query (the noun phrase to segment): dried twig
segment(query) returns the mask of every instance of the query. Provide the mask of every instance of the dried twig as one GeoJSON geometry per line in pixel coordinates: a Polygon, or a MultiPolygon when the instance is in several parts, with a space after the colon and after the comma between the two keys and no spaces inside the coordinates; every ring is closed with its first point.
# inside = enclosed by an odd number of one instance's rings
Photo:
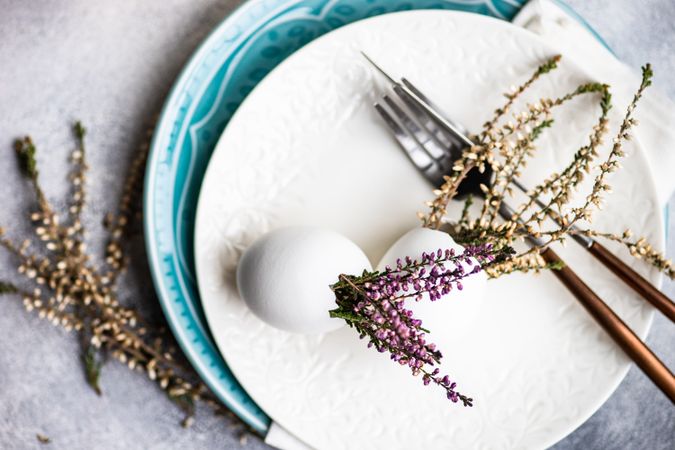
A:
{"type": "MultiPolygon", "coordinates": [[[[555,268],[545,263],[538,255],[542,250],[553,243],[565,240],[573,226],[584,220],[590,223],[594,210],[600,208],[604,194],[612,191],[606,177],[620,167],[618,160],[624,156],[623,143],[631,138],[630,131],[637,123],[632,114],[645,89],[650,86],[653,73],[649,65],[643,66],[642,81],[629,105],[606,159],[595,168],[593,164],[599,156],[599,150],[608,131],[608,114],[612,106],[609,86],[601,83],[585,83],[558,99],[542,99],[527,106],[525,112],[513,113],[513,120],[501,125],[501,120],[512,108],[515,102],[538,78],[556,68],[561,57],[555,57],[541,65],[526,82],[506,95],[507,101],[484,126],[473,147],[467,148],[442,187],[434,192],[435,198],[428,204],[429,212],[419,214],[424,226],[437,229],[445,222],[449,222],[447,228],[457,241],[466,244],[488,242],[497,248],[509,245],[529,235],[542,239],[542,244],[530,248],[491,268],[489,274],[494,277],[518,271],[529,271],[555,268]],[[562,106],[576,97],[587,94],[598,95],[600,114],[590,133],[587,143],[575,152],[569,165],[560,173],[553,173],[529,192],[526,200],[515,207],[515,215],[505,220],[499,218],[499,207],[507,196],[512,196],[512,183],[536,152],[535,141],[547,129],[554,125],[550,115],[552,109],[562,106]],[[468,201],[459,219],[455,222],[446,218],[447,204],[455,197],[459,185],[473,168],[483,171],[488,164],[494,171],[494,181],[490,186],[482,185],[483,197],[479,215],[471,217],[468,201]],[[570,205],[571,196],[589,174],[595,178],[581,206],[575,207],[570,205]],[[545,228],[548,213],[558,218],[553,228],[545,228]],[[534,208],[536,202],[543,202],[544,207],[534,208]]],[[[658,252],[642,238],[636,241],[615,234],[586,230],[582,234],[602,237],[619,242],[626,246],[634,257],[641,258],[671,277],[675,276],[671,262],[658,252]]]]}
{"type": "Polygon", "coordinates": [[[186,414],[183,425],[188,427],[192,422],[196,404],[200,401],[208,405],[216,412],[234,419],[234,415],[215,399],[191,368],[183,362],[176,350],[171,337],[163,327],[149,325],[134,308],[122,305],[119,300],[117,282],[126,265],[125,247],[131,222],[137,211],[141,179],[149,147],[147,141],[142,144],[133,162],[123,188],[122,198],[115,214],[108,217],[110,236],[105,251],[103,268],[93,263],[84,241],[85,228],[81,220],[81,214],[86,204],[86,172],[85,129],[78,121],[73,128],[77,146],[71,157],[73,168],[70,178],[71,194],[66,223],[62,224],[46,197],[40,185],[35,146],[29,136],[16,141],[14,146],[22,172],[31,183],[36,195],[38,210],[30,215],[35,234],[46,250],[45,257],[30,251],[31,242],[15,243],[0,227],[0,246],[15,256],[19,262],[18,274],[35,287],[26,291],[10,282],[0,282],[0,294],[17,294],[22,297],[26,309],[69,331],[75,331],[79,334],[82,350],[81,357],[87,381],[98,395],[104,393],[99,383],[101,370],[110,356],[132,369],[144,372],[148,378],[156,382],[186,414]]]}

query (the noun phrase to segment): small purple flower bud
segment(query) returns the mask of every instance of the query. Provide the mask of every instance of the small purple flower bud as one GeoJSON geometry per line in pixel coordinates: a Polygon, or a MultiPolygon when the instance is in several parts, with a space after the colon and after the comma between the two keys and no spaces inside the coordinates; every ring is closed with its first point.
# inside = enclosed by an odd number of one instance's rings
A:
{"type": "MultiPolygon", "coordinates": [[[[462,397],[455,391],[456,383],[450,381],[449,376],[439,377],[439,368],[434,367],[443,356],[433,343],[427,343],[425,333],[422,329],[422,321],[413,317],[413,311],[405,307],[407,300],[420,301],[427,298],[434,302],[456,289],[463,290],[462,279],[481,270],[480,264],[493,259],[489,245],[468,246],[459,256],[454,249],[437,249],[430,253],[424,252],[419,262],[409,256],[397,259],[395,269],[388,265],[383,273],[372,272],[367,282],[362,283],[363,290],[336,290],[336,300],[339,307],[364,319],[363,321],[347,321],[356,328],[361,339],[369,337],[368,347],[383,353],[388,352],[391,360],[409,367],[414,376],[423,373],[423,385],[434,383],[444,387],[449,399],[456,403],[462,397]],[[429,373],[427,368],[433,367],[433,372],[429,373]]],[[[471,402],[467,400],[464,405],[470,406],[471,402]]],[[[358,283],[358,277],[353,277],[354,282],[358,283]]]]}

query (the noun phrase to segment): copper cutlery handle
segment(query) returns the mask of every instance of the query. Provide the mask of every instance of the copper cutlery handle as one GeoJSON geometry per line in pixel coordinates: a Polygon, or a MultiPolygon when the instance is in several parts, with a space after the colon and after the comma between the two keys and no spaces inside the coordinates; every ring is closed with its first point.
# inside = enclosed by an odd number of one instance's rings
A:
{"type": "Polygon", "coordinates": [[[672,321],[675,322],[675,303],[656,288],[648,281],[618,258],[602,245],[595,240],[588,249],[593,255],[634,290],[648,301],[672,321]]]}
{"type": "MultiPolygon", "coordinates": [[[[640,339],[607,304],[594,293],[590,287],[585,284],[571,268],[565,266],[558,270],[551,271],[581,303],[594,318],[623,350],[658,387],[675,403],[675,377],[663,363],[640,339]]],[[[540,254],[547,263],[559,263],[564,262],[551,248],[547,248],[540,254]]]]}
{"type": "MultiPolygon", "coordinates": [[[[670,399],[675,405],[675,378],[671,372],[607,304],[594,293],[560,258],[552,249],[546,248],[540,255],[549,263],[564,263],[561,269],[552,272],[560,280],[622,349],[640,368],[670,399]]],[[[375,106],[396,139],[415,165],[425,177],[435,185],[439,184],[447,168],[435,161],[424,142],[428,142],[431,149],[439,147],[453,159],[452,149],[440,141],[439,135],[429,129],[422,130],[408,115],[385,95],[384,100],[394,112],[400,121],[413,124],[404,130],[387,110],[379,104],[375,106]],[[429,139],[430,132],[435,137],[429,139]],[[421,161],[419,155],[426,161],[421,161]]],[[[399,83],[390,76],[364,55],[392,84],[397,95],[406,103],[413,103],[412,111],[420,110],[416,117],[435,129],[440,128],[441,136],[459,138],[461,142],[460,146],[473,145],[472,141],[467,137],[457,125],[452,123],[436,110],[426,97],[407,81],[399,83]]],[[[671,301],[643,278],[626,266],[621,261],[600,245],[578,234],[574,240],[581,240],[583,245],[617,275],[673,320],[675,307],[671,301]]],[[[499,204],[499,214],[510,221],[515,212],[504,201],[499,204]]],[[[540,239],[533,236],[527,238],[536,246],[540,246],[540,239]]],[[[528,191],[516,180],[512,180],[524,192],[528,191]]]]}

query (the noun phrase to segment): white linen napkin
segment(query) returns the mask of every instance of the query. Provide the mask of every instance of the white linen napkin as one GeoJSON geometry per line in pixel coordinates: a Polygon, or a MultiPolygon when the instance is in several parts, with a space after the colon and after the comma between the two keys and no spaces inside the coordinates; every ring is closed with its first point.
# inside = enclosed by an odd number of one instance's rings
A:
{"type": "MultiPolygon", "coordinates": [[[[583,26],[552,0],[530,0],[513,19],[514,24],[522,27],[536,34],[552,46],[584,68],[590,76],[597,80],[611,85],[613,96],[617,105],[627,104],[640,83],[640,75],[620,61],[607,49],[583,26]]],[[[635,129],[634,135],[644,149],[654,180],[660,205],[665,206],[675,188],[675,175],[670,173],[675,167],[675,106],[663,95],[653,88],[649,88],[635,114],[641,124],[635,129]]],[[[311,448],[273,421],[265,440],[268,445],[284,450],[307,450],[311,448]]]]}
{"type": "MultiPolygon", "coordinates": [[[[533,32],[552,46],[584,68],[596,80],[610,84],[615,105],[627,105],[640,82],[639,74],[620,61],[609,51],[584,27],[553,1],[549,0],[530,0],[513,19],[514,24],[533,32]]],[[[675,105],[656,89],[651,87],[646,92],[636,112],[636,117],[640,123],[633,134],[644,150],[647,159],[652,172],[660,205],[665,206],[675,188],[675,177],[672,172],[675,168],[675,105]]]]}
{"type": "Polygon", "coordinates": [[[311,447],[308,446],[301,441],[278,424],[273,421],[263,442],[275,448],[282,450],[311,450],[311,447]]]}

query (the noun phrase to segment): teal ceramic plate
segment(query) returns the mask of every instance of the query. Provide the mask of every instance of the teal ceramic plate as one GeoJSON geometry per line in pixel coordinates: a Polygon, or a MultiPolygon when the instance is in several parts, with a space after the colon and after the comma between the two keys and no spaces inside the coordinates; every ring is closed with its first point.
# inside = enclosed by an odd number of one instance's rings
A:
{"type": "Polygon", "coordinates": [[[221,400],[253,428],[264,435],[271,420],[250,398],[235,379],[217,350],[206,324],[197,291],[192,250],[194,217],[200,187],[206,167],[217,140],[238,106],[264,76],[288,56],[311,40],[343,25],[368,17],[398,11],[416,9],[439,9],[467,11],[510,20],[525,2],[520,0],[252,0],[243,5],[218,26],[196,51],[176,82],[164,106],[152,143],[145,181],[144,212],[146,242],[153,279],[166,317],[183,351],[206,383],[221,400]]]}

